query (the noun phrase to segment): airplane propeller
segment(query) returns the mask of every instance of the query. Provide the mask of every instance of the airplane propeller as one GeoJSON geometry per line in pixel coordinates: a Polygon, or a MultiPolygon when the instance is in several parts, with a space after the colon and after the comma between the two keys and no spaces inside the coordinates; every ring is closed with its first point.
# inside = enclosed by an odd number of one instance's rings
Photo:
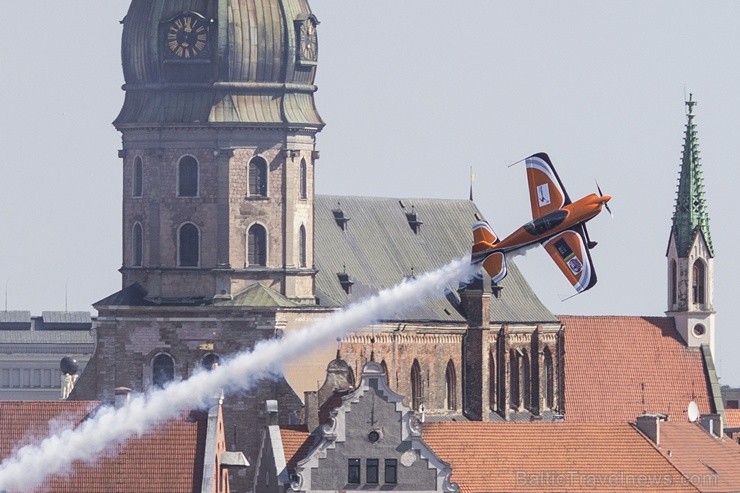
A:
{"type": "MultiPolygon", "coordinates": [[[[608,207],[608,202],[604,202],[604,205],[606,209],[609,213],[612,218],[614,217],[613,213],[609,206],[608,207]]],[[[601,191],[599,184],[598,186],[598,182],[596,182],[597,189],[600,196],[603,196],[602,189],[601,191]]]]}

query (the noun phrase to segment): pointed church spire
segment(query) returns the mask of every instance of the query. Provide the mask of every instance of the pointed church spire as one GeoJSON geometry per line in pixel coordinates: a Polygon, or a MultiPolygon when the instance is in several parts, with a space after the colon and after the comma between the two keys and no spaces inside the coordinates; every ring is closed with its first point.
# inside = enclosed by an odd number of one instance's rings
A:
{"type": "Polygon", "coordinates": [[[687,257],[695,234],[701,232],[708,249],[709,256],[713,258],[714,254],[709,225],[709,217],[707,208],[702,175],[694,111],[695,102],[691,93],[687,102],[687,121],[678,189],[672,224],[672,232],[675,236],[676,246],[680,257],[687,257]]]}

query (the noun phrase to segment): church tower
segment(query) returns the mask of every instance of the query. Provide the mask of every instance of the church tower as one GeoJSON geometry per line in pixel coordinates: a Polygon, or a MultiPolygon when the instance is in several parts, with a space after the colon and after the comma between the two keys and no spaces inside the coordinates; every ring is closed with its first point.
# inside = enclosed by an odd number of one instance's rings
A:
{"type": "Polygon", "coordinates": [[[689,347],[708,345],[714,354],[714,337],[715,313],[713,303],[713,263],[714,253],[709,226],[709,217],[706,203],[699,152],[694,110],[696,103],[691,95],[687,103],[687,120],[677,195],[667,253],[668,275],[667,315],[674,317],[677,329],[689,347]]]}
{"type": "Polygon", "coordinates": [[[161,304],[176,300],[227,300],[257,282],[298,303],[314,304],[313,223],[313,176],[316,157],[315,137],[324,125],[314,105],[317,53],[316,20],[304,0],[133,0],[123,23],[122,56],[126,93],[124,105],[114,124],[122,134],[123,184],[123,288],[137,283],[146,291],[148,300],[161,304]]]}

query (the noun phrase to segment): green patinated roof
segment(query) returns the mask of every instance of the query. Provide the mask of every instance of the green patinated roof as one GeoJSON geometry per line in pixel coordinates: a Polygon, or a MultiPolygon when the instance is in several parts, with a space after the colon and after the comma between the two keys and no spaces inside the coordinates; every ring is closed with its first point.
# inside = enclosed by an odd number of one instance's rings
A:
{"type": "Polygon", "coordinates": [[[678,189],[672,224],[672,233],[675,238],[676,246],[679,256],[683,257],[688,256],[695,235],[701,232],[705,241],[711,258],[714,254],[709,225],[709,217],[704,189],[696,127],[693,109],[696,103],[691,96],[686,104],[688,108],[687,121],[678,189]]]}
{"type": "Polygon", "coordinates": [[[260,308],[295,307],[299,304],[293,302],[279,293],[258,283],[249,286],[229,300],[215,302],[214,305],[219,306],[232,306],[260,308]]]}
{"type": "MultiPolygon", "coordinates": [[[[323,306],[343,306],[395,285],[408,276],[434,270],[469,253],[472,243],[471,225],[483,216],[473,202],[468,200],[422,199],[321,195],[317,195],[315,201],[315,238],[316,294],[323,306]],[[338,275],[346,273],[353,285],[351,294],[345,293],[338,275]],[[339,209],[347,221],[345,230],[340,227],[337,216],[339,209]],[[412,212],[420,225],[415,233],[409,216],[412,212]]],[[[491,321],[524,323],[557,322],[556,318],[539,300],[513,261],[507,261],[508,274],[501,284],[503,288],[501,298],[491,298],[491,321]]],[[[391,320],[403,321],[464,323],[464,319],[447,298],[437,297],[398,313],[391,320]]]]}

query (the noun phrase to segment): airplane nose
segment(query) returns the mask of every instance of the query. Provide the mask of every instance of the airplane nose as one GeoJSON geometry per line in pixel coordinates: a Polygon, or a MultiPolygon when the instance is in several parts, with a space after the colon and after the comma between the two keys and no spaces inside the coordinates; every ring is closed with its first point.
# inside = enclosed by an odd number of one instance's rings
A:
{"type": "Polygon", "coordinates": [[[612,196],[610,195],[602,195],[600,198],[600,199],[602,202],[603,203],[607,203],[611,200],[612,196]]]}

